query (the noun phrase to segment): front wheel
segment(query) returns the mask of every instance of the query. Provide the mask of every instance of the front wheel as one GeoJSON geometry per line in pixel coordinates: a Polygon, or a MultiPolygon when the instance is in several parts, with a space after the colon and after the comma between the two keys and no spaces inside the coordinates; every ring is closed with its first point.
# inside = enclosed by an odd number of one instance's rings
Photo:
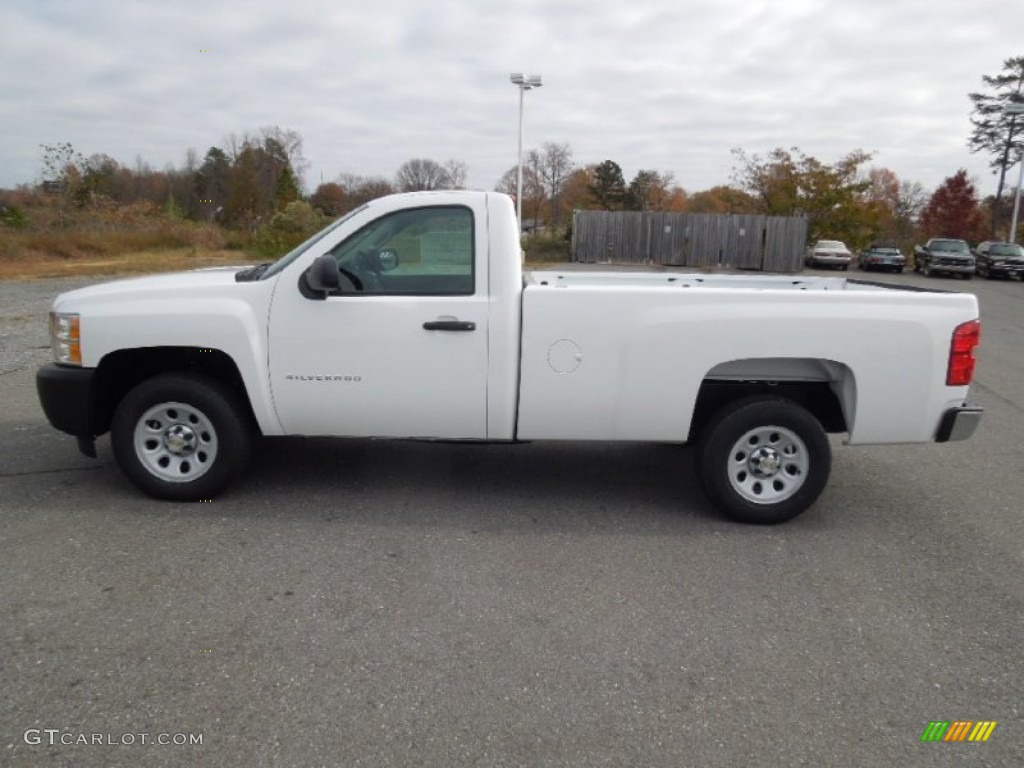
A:
{"type": "Polygon", "coordinates": [[[831,448],[826,434],[818,420],[803,407],[783,397],[755,396],[735,402],[719,411],[703,430],[696,450],[697,474],[710,500],[723,514],[737,521],[755,524],[778,524],[794,518],[812,505],[826,486],[831,466],[831,448]]]}
{"type": "Polygon", "coordinates": [[[124,474],[139,488],[155,498],[180,501],[207,499],[220,492],[245,465],[252,446],[252,433],[249,421],[231,390],[219,381],[208,377],[173,373],[157,376],[142,382],[129,392],[117,407],[111,426],[111,439],[114,455],[124,474]]]}

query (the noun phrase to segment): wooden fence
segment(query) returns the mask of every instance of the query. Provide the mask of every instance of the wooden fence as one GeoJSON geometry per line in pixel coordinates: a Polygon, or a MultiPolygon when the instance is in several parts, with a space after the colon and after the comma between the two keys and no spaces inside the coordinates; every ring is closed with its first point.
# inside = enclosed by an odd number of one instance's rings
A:
{"type": "Polygon", "coordinates": [[[586,263],[648,264],[696,267],[728,267],[775,272],[799,272],[802,268],[807,236],[807,218],[754,215],[712,214],[689,214],[654,212],[574,211],[571,245],[572,261],[586,263]]]}

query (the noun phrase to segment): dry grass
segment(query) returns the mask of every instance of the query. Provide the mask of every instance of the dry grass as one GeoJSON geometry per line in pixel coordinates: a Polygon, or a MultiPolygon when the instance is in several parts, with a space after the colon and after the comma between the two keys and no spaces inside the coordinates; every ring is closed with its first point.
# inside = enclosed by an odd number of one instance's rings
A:
{"type": "Polygon", "coordinates": [[[210,250],[189,247],[185,248],[148,250],[110,255],[78,255],[69,257],[34,252],[13,258],[0,259],[0,280],[21,280],[68,276],[133,275],[186,270],[212,266],[242,265],[256,262],[244,253],[230,250],[210,250]]]}

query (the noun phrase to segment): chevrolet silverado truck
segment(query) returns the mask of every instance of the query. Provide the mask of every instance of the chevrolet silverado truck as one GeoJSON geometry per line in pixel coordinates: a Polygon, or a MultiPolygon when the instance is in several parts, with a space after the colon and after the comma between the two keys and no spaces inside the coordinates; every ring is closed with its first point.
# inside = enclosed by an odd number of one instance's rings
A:
{"type": "Polygon", "coordinates": [[[968,280],[975,274],[975,260],[966,241],[960,239],[944,238],[930,238],[924,246],[916,245],[914,251],[914,270],[928,276],[935,274],[958,275],[968,280]]]}
{"type": "Polygon", "coordinates": [[[525,272],[512,200],[496,192],[417,192],[381,198],[356,209],[273,263],[119,280],[61,294],[52,304],[51,333],[55,362],[38,370],[37,388],[44,411],[54,427],[77,437],[81,451],[95,457],[95,438],[110,432],[112,452],[125,475],[146,494],[169,500],[209,499],[241,472],[257,436],[333,436],[505,442],[557,440],[692,443],[699,482],[714,505],[733,519],[755,523],[781,523],[810,507],[826,485],[831,466],[831,433],[844,434],[849,444],[946,442],[970,437],[982,414],[967,402],[980,326],[975,296],[823,277],[552,271],[525,272]]]}

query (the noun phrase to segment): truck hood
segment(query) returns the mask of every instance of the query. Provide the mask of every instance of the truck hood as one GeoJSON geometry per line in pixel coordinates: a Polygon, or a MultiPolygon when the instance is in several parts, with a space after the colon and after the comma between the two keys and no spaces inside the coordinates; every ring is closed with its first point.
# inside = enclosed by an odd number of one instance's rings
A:
{"type": "Polygon", "coordinates": [[[199,295],[208,296],[215,294],[228,296],[248,284],[235,282],[235,274],[247,266],[230,266],[199,269],[185,272],[121,279],[73,290],[59,295],[54,302],[54,310],[71,312],[80,310],[94,303],[164,299],[176,296],[191,297],[199,295]]]}

